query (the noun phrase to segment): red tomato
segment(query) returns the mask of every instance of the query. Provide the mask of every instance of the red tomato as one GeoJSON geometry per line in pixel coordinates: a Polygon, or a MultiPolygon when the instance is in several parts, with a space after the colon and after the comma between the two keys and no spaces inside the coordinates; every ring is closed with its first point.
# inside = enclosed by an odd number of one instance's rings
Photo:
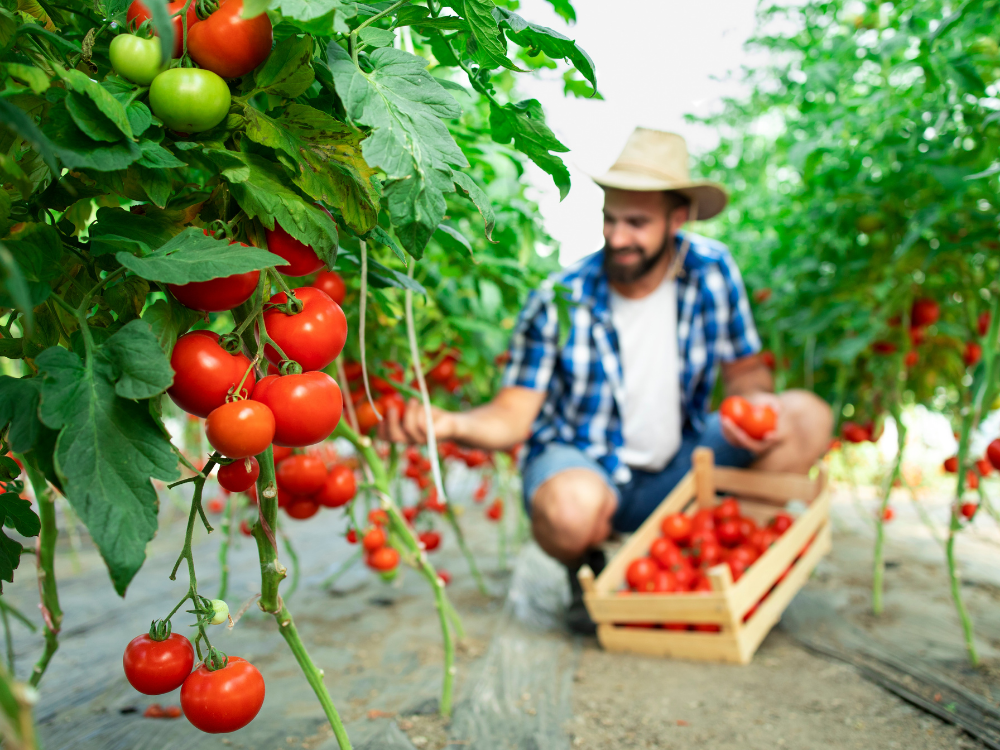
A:
{"type": "Polygon", "coordinates": [[[191,26],[188,35],[188,50],[190,57],[202,67],[224,78],[238,78],[257,68],[270,54],[273,41],[272,24],[266,13],[261,13],[253,18],[242,18],[243,0],[222,0],[217,10],[206,19],[191,26]]]}
{"type": "Polygon", "coordinates": [[[240,530],[242,534],[248,537],[252,536],[253,532],[252,528],[248,521],[244,519],[240,523],[240,530]]]}
{"type": "Polygon", "coordinates": [[[376,570],[383,571],[388,571],[397,567],[400,558],[397,550],[391,547],[384,546],[377,549],[370,554],[367,559],[368,565],[376,570]]]}
{"type": "Polygon", "coordinates": [[[346,532],[345,537],[346,541],[350,544],[357,544],[358,540],[357,534],[356,530],[352,528],[346,532]]]}
{"type": "Polygon", "coordinates": [[[980,337],[985,337],[989,331],[991,320],[991,313],[988,311],[984,311],[977,317],[977,330],[980,337]]]}
{"type": "Polygon", "coordinates": [[[745,571],[749,568],[750,564],[744,558],[740,557],[741,558],[731,558],[726,561],[734,581],[738,581],[742,576],[745,571]]]}
{"type": "Polygon", "coordinates": [[[297,520],[303,520],[313,516],[319,511],[319,506],[312,497],[297,495],[292,495],[284,509],[288,516],[297,520]]]}
{"type": "Polygon", "coordinates": [[[944,462],[943,467],[945,472],[950,473],[957,473],[958,469],[958,456],[953,456],[948,458],[944,462]]]}
{"type": "Polygon", "coordinates": [[[292,454],[292,448],[284,446],[272,445],[273,460],[276,465],[292,454]]]}
{"type": "MultiPolygon", "coordinates": [[[[306,276],[323,268],[325,264],[316,254],[311,247],[304,244],[294,238],[289,234],[275,221],[274,230],[265,230],[268,251],[280,256],[288,261],[288,265],[277,266],[276,269],[284,275],[294,277],[306,276]]],[[[332,216],[326,209],[322,209],[332,220],[332,216]]]]}
{"type": "Polygon", "coordinates": [[[989,443],[986,450],[986,457],[995,469],[1000,469],[1000,438],[998,438],[989,443]]]}
{"type": "MultiPolygon", "coordinates": [[[[365,400],[355,408],[355,413],[358,423],[358,431],[362,434],[366,434],[376,427],[379,421],[378,416],[371,402],[365,400]]],[[[381,414],[381,408],[378,413],[381,414]]]]}
{"type": "Polygon", "coordinates": [[[656,561],[659,565],[665,569],[670,569],[675,565],[681,564],[683,556],[679,548],[673,542],[663,537],[655,539],[650,548],[649,557],[656,561]]]}
{"type": "Polygon", "coordinates": [[[218,471],[217,476],[220,486],[231,492],[243,492],[256,482],[259,475],[259,464],[256,458],[252,456],[241,460],[237,460],[232,463],[220,467],[218,471]]]}
{"type": "MultiPolygon", "coordinates": [[[[283,292],[273,296],[263,315],[265,327],[268,334],[289,358],[299,363],[305,371],[321,370],[332,362],[342,350],[347,336],[347,323],[342,309],[322,291],[309,287],[301,287],[294,290],[294,294],[305,306],[298,314],[285,314],[283,306],[288,297],[283,292]]],[[[280,365],[281,357],[273,346],[269,344],[265,347],[265,355],[272,364],[280,365]]]]}
{"type": "Polygon", "coordinates": [[[489,454],[482,450],[474,449],[466,452],[464,456],[464,461],[469,468],[476,468],[489,463],[490,459],[489,454]]]}
{"type": "MultiPolygon", "coordinates": [[[[882,515],[883,520],[887,522],[893,520],[894,516],[894,511],[892,507],[886,507],[883,512],[882,515]]],[[[803,554],[805,551],[803,549],[803,554]]]]}
{"type": "Polygon", "coordinates": [[[776,356],[771,350],[763,350],[760,354],[761,362],[769,369],[773,371],[776,369],[776,356]]]}
{"type": "Polygon", "coordinates": [[[354,473],[348,466],[341,464],[336,464],[331,469],[323,485],[313,498],[321,505],[332,508],[340,507],[347,504],[356,495],[356,481],[354,473]]]}
{"type": "Polygon", "coordinates": [[[659,593],[666,593],[678,591],[679,587],[676,575],[669,571],[665,570],[657,570],[654,574],[652,581],[652,591],[659,593]]]}
{"type": "Polygon", "coordinates": [[[981,360],[982,354],[982,347],[979,343],[972,341],[967,341],[963,353],[963,360],[966,366],[973,366],[981,360]]]}
{"type": "Polygon", "coordinates": [[[265,450],[275,437],[275,416],[265,404],[251,400],[242,400],[224,404],[211,412],[206,419],[206,432],[209,443],[224,456],[237,459],[259,454],[265,450]]]}
{"type": "Polygon", "coordinates": [[[333,378],[322,372],[306,372],[282,376],[267,376],[258,383],[253,392],[252,399],[269,407],[274,414],[275,426],[274,442],[279,445],[291,447],[302,447],[319,443],[331,434],[340,420],[343,404],[340,390],[333,378]]]}
{"type": "Polygon", "coordinates": [[[692,521],[690,517],[680,513],[675,513],[664,517],[661,523],[661,531],[666,538],[678,544],[685,544],[690,538],[692,530],[692,521]]]}
{"type": "Polygon", "coordinates": [[[919,356],[916,350],[911,350],[906,353],[904,360],[905,367],[911,368],[917,365],[919,360],[919,356]]]}
{"type": "MultiPolygon", "coordinates": [[[[175,373],[173,385],[166,392],[183,411],[206,418],[210,412],[224,404],[230,391],[235,389],[250,366],[250,361],[243,353],[229,354],[219,344],[219,334],[205,330],[196,330],[179,337],[173,349],[170,364],[175,373]]],[[[253,391],[256,381],[252,369],[247,376],[240,394],[245,397],[253,391]]]]}
{"type": "Polygon", "coordinates": [[[876,355],[885,356],[893,354],[897,351],[897,347],[894,343],[882,340],[877,340],[872,343],[872,350],[876,355]]]}
{"type": "Polygon", "coordinates": [[[502,518],[503,512],[503,501],[499,498],[494,500],[492,504],[487,508],[486,513],[487,518],[492,521],[498,521],[502,518]]]}
{"type": "Polygon", "coordinates": [[[308,495],[318,491],[325,484],[327,477],[327,471],[325,465],[319,458],[309,455],[291,455],[281,463],[276,469],[276,478],[278,486],[293,494],[308,495]]]}
{"type": "Polygon", "coordinates": [[[911,325],[919,327],[923,327],[932,325],[937,322],[940,316],[940,306],[936,301],[929,299],[918,299],[913,302],[911,310],[911,325]]]}
{"type": "Polygon", "coordinates": [[[449,572],[443,569],[437,569],[437,575],[440,580],[447,586],[451,581],[451,576],[449,572]]]}
{"type": "Polygon", "coordinates": [[[696,531],[692,534],[690,541],[690,547],[693,551],[707,542],[716,543],[719,541],[716,535],[716,528],[712,529],[704,529],[696,531]]]}
{"type": "Polygon", "coordinates": [[[166,640],[156,641],[147,633],[136,637],[126,647],[123,658],[123,664],[126,677],[131,685],[138,691],[147,695],[161,695],[172,691],[181,685],[190,674],[194,663],[194,650],[190,641],[182,635],[173,632],[166,640]]]}
{"type": "Polygon", "coordinates": [[[362,545],[367,552],[372,552],[386,545],[387,537],[383,529],[379,526],[374,526],[365,533],[362,539],[362,545]]]}
{"type": "Polygon", "coordinates": [[[217,497],[210,500],[207,505],[207,509],[209,513],[216,514],[221,513],[225,507],[225,502],[222,497],[217,497]]]}
{"type": "Polygon", "coordinates": [[[767,435],[775,430],[777,422],[777,415],[769,405],[754,405],[749,413],[744,419],[740,426],[747,435],[756,440],[761,440],[767,435]]]}
{"type": "Polygon", "coordinates": [[[455,376],[456,363],[454,357],[447,356],[427,372],[427,376],[429,380],[440,385],[444,385],[455,376]]]}
{"type": "Polygon", "coordinates": [[[714,514],[712,509],[701,509],[695,513],[691,520],[691,525],[692,533],[699,531],[712,531],[715,527],[715,523],[714,514]]]}
{"type": "Polygon", "coordinates": [[[165,713],[163,708],[159,703],[154,703],[147,707],[147,708],[143,713],[144,718],[165,718],[165,713]]]}
{"type": "Polygon", "coordinates": [[[402,513],[406,521],[411,525],[419,514],[421,509],[419,506],[409,506],[402,508],[402,513]]]}
{"type": "MultiPolygon", "coordinates": [[[[401,395],[397,393],[392,393],[381,397],[376,401],[376,405],[383,416],[387,416],[390,411],[395,411],[401,418],[405,410],[405,401],[401,395]]],[[[430,470],[429,462],[425,459],[427,466],[426,471],[430,470]]]]}
{"type": "MultiPolygon", "coordinates": [[[[183,52],[183,31],[181,15],[173,15],[181,13],[187,3],[186,0],[176,0],[167,4],[167,10],[173,18],[174,30],[174,41],[173,58],[180,58],[183,52]]],[[[140,0],[136,0],[129,6],[126,17],[129,29],[137,29],[143,22],[152,18],[150,11],[140,0]]],[[[188,29],[199,22],[194,1],[191,2],[186,14],[184,15],[188,29]]]]}
{"type": "Polygon", "coordinates": [[[992,465],[985,457],[976,461],[976,467],[980,475],[984,477],[988,476],[992,473],[993,469],[992,465]]]}
{"type": "Polygon", "coordinates": [[[710,580],[705,575],[699,575],[695,581],[691,588],[691,592],[712,592],[713,590],[710,580]]]}
{"type": "Polygon", "coordinates": [[[751,403],[741,396],[730,396],[723,400],[719,410],[721,416],[727,418],[740,427],[747,416],[748,416],[752,409],[751,403]]]}
{"type": "Polygon", "coordinates": [[[380,526],[384,526],[388,525],[389,518],[387,512],[380,508],[376,508],[369,511],[368,516],[368,521],[373,524],[380,526]]]}
{"type": "Polygon", "coordinates": [[[658,568],[655,562],[646,556],[632,561],[629,565],[626,571],[626,581],[632,590],[642,590],[647,584],[651,582],[658,568]]]}
{"type": "Polygon", "coordinates": [[[911,326],[908,331],[908,334],[911,342],[911,346],[915,348],[921,345],[924,341],[926,336],[926,332],[924,328],[920,327],[911,326]]]}
{"type": "Polygon", "coordinates": [[[183,285],[167,284],[169,290],[180,303],[190,309],[205,312],[219,312],[231,310],[249,299],[255,291],[259,282],[260,270],[199,282],[192,282],[183,285]]]}
{"type": "Polygon", "coordinates": [[[793,525],[794,521],[793,517],[786,513],[779,513],[771,519],[768,525],[781,535],[793,525]]]}
{"type": "Polygon", "coordinates": [[[973,490],[978,489],[979,483],[979,478],[977,474],[971,470],[967,470],[966,477],[966,484],[968,488],[973,490]]]}
{"type": "Polygon", "coordinates": [[[845,440],[852,443],[861,443],[870,440],[870,436],[867,430],[863,427],[853,422],[848,421],[843,423],[841,430],[845,440]]]}
{"type": "Polygon", "coordinates": [[[675,567],[672,571],[677,579],[679,590],[684,591],[689,590],[694,585],[699,575],[686,559],[680,565],[675,567]]]}
{"type": "Polygon", "coordinates": [[[745,541],[753,532],[757,530],[756,524],[750,518],[739,517],[737,521],[739,525],[741,535],[745,541]]]}
{"type": "Polygon", "coordinates": [[[960,509],[963,516],[967,519],[972,519],[976,512],[978,508],[978,504],[973,502],[967,502],[962,504],[960,509]]]}
{"type": "Polygon", "coordinates": [[[718,522],[730,519],[735,519],[739,517],[740,509],[738,501],[730,497],[725,499],[713,509],[714,519],[718,522]]]}
{"type": "Polygon", "coordinates": [[[478,503],[483,502],[486,498],[490,489],[490,483],[488,477],[483,477],[480,484],[474,492],[474,501],[478,503]]]}
{"type": "Polygon", "coordinates": [[[263,704],[265,695],[265,682],[259,671],[249,662],[239,657],[229,656],[225,667],[211,672],[203,663],[186,680],[181,690],[181,706],[186,717],[195,727],[206,733],[226,733],[235,731],[249,724],[256,716],[263,704]]]}
{"type": "Polygon", "coordinates": [[[704,539],[697,547],[693,547],[693,557],[698,565],[707,568],[722,562],[724,552],[723,548],[718,542],[711,539],[704,539]]]}
{"type": "Polygon", "coordinates": [[[335,302],[339,305],[342,305],[346,294],[346,286],[341,276],[336,271],[322,271],[317,276],[312,285],[314,287],[324,292],[335,302]]]}
{"type": "Polygon", "coordinates": [[[720,522],[716,528],[716,533],[720,543],[725,546],[730,548],[735,547],[741,543],[744,539],[739,521],[734,518],[730,518],[720,522]]]}
{"type": "Polygon", "coordinates": [[[430,552],[433,551],[439,547],[441,542],[441,536],[439,532],[431,530],[423,532],[418,535],[418,539],[424,546],[426,551],[430,552]]]}

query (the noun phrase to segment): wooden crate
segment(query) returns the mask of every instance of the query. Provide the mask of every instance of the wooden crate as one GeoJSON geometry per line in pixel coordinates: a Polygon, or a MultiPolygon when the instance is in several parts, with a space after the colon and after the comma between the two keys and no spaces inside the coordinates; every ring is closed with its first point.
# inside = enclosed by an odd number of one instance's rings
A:
{"type": "Polygon", "coordinates": [[[635,533],[628,540],[596,579],[588,566],[579,573],[588,612],[598,625],[598,638],[604,649],[689,659],[746,664],[799,589],[805,584],[817,563],[832,547],[826,471],[822,465],[815,480],[801,475],[771,473],[715,466],[710,449],[698,448],[693,456],[693,468],[635,533]],[[690,514],[717,504],[716,490],[739,498],[743,514],[764,520],[792,500],[800,500],[810,506],[774,544],[750,566],[738,582],[733,582],[728,565],[716,565],[707,572],[713,592],[619,595],[628,564],[636,558],[647,554],[652,542],[659,536],[662,518],[681,511],[690,514]],[[627,627],[626,623],[709,623],[721,625],[721,632],[703,632],[627,627]],[[774,586],[772,591],[745,623],[742,618],[774,586]],[[813,540],[805,554],[795,561],[809,540],[813,540]],[[781,582],[774,585],[790,565],[791,569],[781,582]]]}

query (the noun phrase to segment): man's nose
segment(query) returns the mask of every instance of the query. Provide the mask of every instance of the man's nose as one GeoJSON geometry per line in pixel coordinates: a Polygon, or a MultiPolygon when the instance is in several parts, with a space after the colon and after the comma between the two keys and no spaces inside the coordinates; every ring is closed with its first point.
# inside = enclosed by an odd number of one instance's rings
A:
{"type": "Polygon", "coordinates": [[[631,235],[627,227],[621,223],[616,223],[608,226],[608,230],[605,237],[607,245],[613,249],[619,249],[631,246],[633,244],[631,235]]]}

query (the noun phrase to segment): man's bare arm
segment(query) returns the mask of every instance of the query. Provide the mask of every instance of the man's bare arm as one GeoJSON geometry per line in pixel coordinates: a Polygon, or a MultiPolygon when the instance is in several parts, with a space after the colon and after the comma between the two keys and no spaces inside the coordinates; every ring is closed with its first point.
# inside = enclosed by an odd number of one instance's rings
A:
{"type": "MultiPolygon", "coordinates": [[[[504,387],[489,403],[466,412],[450,412],[432,406],[432,417],[437,441],[448,440],[486,450],[506,450],[526,440],[545,399],[546,393],[522,387],[504,387]]],[[[392,409],[379,426],[379,437],[396,442],[427,443],[426,417],[422,403],[415,399],[410,399],[402,416],[392,409]]]]}
{"type": "Polygon", "coordinates": [[[774,393],[774,381],[771,372],[763,362],[758,354],[736,360],[722,364],[722,373],[725,392],[727,396],[736,395],[746,396],[757,393],[774,393]]]}

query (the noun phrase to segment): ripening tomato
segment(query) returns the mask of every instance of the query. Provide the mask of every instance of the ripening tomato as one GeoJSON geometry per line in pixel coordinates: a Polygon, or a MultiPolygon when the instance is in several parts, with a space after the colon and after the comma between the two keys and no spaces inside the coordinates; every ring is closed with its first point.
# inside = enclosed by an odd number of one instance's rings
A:
{"type": "Polygon", "coordinates": [[[984,477],[988,476],[992,473],[993,469],[992,465],[990,463],[985,457],[976,461],[976,468],[980,475],[984,477]]]}
{"type": "Polygon", "coordinates": [[[251,400],[241,400],[224,404],[211,412],[206,419],[206,432],[209,443],[225,457],[237,459],[255,455],[264,451],[275,437],[275,417],[270,408],[259,402],[251,400]]]}
{"type": "Polygon", "coordinates": [[[213,128],[226,118],[231,104],[231,94],[228,86],[222,78],[207,70],[192,68],[172,68],[158,75],[151,84],[148,93],[150,109],[168,128],[181,133],[199,133],[213,128]]]}
{"type": "Polygon", "coordinates": [[[793,517],[786,513],[779,513],[770,520],[768,525],[781,535],[793,525],[794,521],[793,517]]]}
{"type": "MultiPolygon", "coordinates": [[[[167,9],[173,20],[174,30],[173,58],[180,58],[183,52],[183,37],[182,16],[180,15],[188,3],[184,0],[175,0],[167,4],[167,9]]],[[[136,0],[129,6],[126,16],[127,25],[129,29],[136,30],[144,22],[152,18],[151,12],[140,0],[136,0]]],[[[189,30],[195,24],[199,22],[196,9],[196,3],[191,2],[184,16],[189,30]]]]}
{"type": "Polygon", "coordinates": [[[253,391],[256,381],[249,359],[243,353],[229,354],[219,344],[219,334],[206,330],[196,330],[183,335],[177,340],[172,353],[170,363],[175,373],[173,385],[166,391],[174,403],[186,412],[205,418],[215,409],[224,404],[231,390],[235,390],[245,374],[250,371],[239,394],[233,394],[246,397],[253,391]]]}
{"type": "Polygon", "coordinates": [[[843,423],[842,428],[842,434],[845,440],[852,443],[861,443],[870,440],[870,436],[867,430],[859,424],[849,421],[843,423]]]}
{"type": "Polygon", "coordinates": [[[985,337],[989,331],[991,320],[991,314],[989,311],[985,311],[980,313],[977,319],[977,332],[980,337],[985,337]]]}
{"type": "Polygon", "coordinates": [[[123,658],[123,664],[126,677],[131,685],[138,691],[147,695],[159,695],[171,692],[181,685],[190,674],[194,663],[194,650],[190,641],[182,635],[173,632],[164,640],[155,640],[147,633],[136,637],[126,647],[123,658]]]}
{"type": "Polygon", "coordinates": [[[677,544],[682,545],[686,543],[690,538],[692,530],[692,518],[678,512],[664,517],[661,523],[661,531],[663,536],[677,544]]]}
{"type": "Polygon", "coordinates": [[[632,590],[641,590],[646,584],[650,582],[658,569],[657,564],[651,559],[647,557],[641,557],[631,562],[627,568],[626,573],[626,581],[632,590]]]}
{"type": "Polygon", "coordinates": [[[379,526],[374,526],[365,533],[362,539],[362,546],[368,552],[373,552],[386,544],[387,538],[385,531],[379,526]]]}
{"type": "Polygon", "coordinates": [[[502,518],[503,512],[503,501],[499,498],[494,500],[492,504],[486,509],[486,517],[492,521],[498,521],[502,518]]]}
{"type": "Polygon", "coordinates": [[[727,518],[719,522],[716,527],[716,533],[720,543],[724,546],[732,548],[737,546],[743,541],[743,537],[739,522],[736,518],[727,518]]]}
{"type": "Polygon", "coordinates": [[[419,541],[423,544],[426,551],[429,552],[436,550],[440,546],[441,540],[441,536],[439,532],[431,530],[420,533],[418,536],[419,541]]]}
{"type": "Polygon", "coordinates": [[[995,469],[1000,469],[1000,438],[998,438],[989,443],[986,450],[986,457],[995,469]]]}
{"type": "Polygon", "coordinates": [[[743,422],[739,425],[747,435],[756,440],[761,440],[769,434],[774,431],[777,425],[777,415],[771,407],[766,405],[753,405],[748,415],[745,416],[743,422]]]}
{"type": "Polygon", "coordinates": [[[235,461],[229,464],[220,467],[217,474],[219,485],[230,492],[243,492],[256,482],[259,475],[259,463],[255,457],[251,456],[244,459],[235,461]]]}
{"type": "Polygon", "coordinates": [[[313,282],[312,286],[324,292],[335,302],[339,305],[342,305],[346,295],[346,286],[341,276],[336,271],[321,271],[313,282]]]}
{"type": "Polygon", "coordinates": [[[119,34],[109,44],[109,57],[114,70],[120,77],[142,86],[148,86],[157,75],[165,69],[161,66],[161,45],[158,36],[146,39],[130,34],[119,34]]]}
{"type": "Polygon", "coordinates": [[[347,504],[356,495],[356,481],[354,473],[349,467],[343,464],[336,464],[331,469],[323,485],[313,497],[322,506],[333,508],[340,507],[347,504]]]}
{"type": "Polygon", "coordinates": [[[377,549],[370,554],[367,559],[368,565],[376,570],[383,571],[387,571],[395,569],[398,565],[400,557],[398,551],[392,547],[384,546],[377,549]]]}
{"type": "MultiPolygon", "coordinates": [[[[197,282],[192,282],[182,285],[168,284],[168,289],[181,304],[190,309],[205,312],[220,312],[230,310],[247,301],[256,290],[260,276],[260,270],[197,282]]],[[[245,247],[250,247],[242,243],[238,243],[245,247]]]]}
{"type": "Polygon", "coordinates": [[[963,353],[963,360],[966,366],[974,366],[981,360],[982,354],[982,347],[979,343],[972,341],[967,341],[963,353]]]}
{"type": "Polygon", "coordinates": [[[979,478],[977,474],[971,470],[966,471],[966,486],[970,489],[974,490],[978,489],[979,483],[979,478]]]}
{"type": "Polygon", "coordinates": [[[958,456],[953,456],[946,459],[943,464],[943,468],[945,472],[950,473],[958,473],[958,456]]]}
{"type": "MultiPolygon", "coordinates": [[[[342,309],[322,291],[309,287],[303,287],[293,290],[295,295],[304,305],[301,312],[287,315],[283,309],[288,297],[283,292],[273,296],[263,314],[264,324],[268,334],[288,358],[299,363],[305,371],[321,370],[331,363],[342,350],[347,336],[347,321],[342,309]]],[[[265,348],[265,355],[272,364],[278,365],[283,360],[276,349],[269,344],[265,348]]]]}
{"type": "Polygon", "coordinates": [[[296,495],[292,495],[288,502],[284,507],[286,514],[290,517],[297,520],[303,520],[314,516],[319,510],[319,506],[314,499],[308,496],[296,495]]]}
{"type": "Polygon", "coordinates": [[[719,411],[721,416],[731,420],[739,427],[752,409],[751,403],[741,396],[730,396],[723,400],[719,411]]]}
{"type": "Polygon", "coordinates": [[[306,372],[282,376],[267,376],[258,383],[253,392],[252,399],[269,407],[274,414],[275,424],[274,442],[278,445],[293,447],[302,447],[319,443],[331,434],[340,420],[343,404],[340,390],[333,378],[323,372],[306,372]]]}
{"type": "Polygon", "coordinates": [[[265,695],[265,682],[259,671],[249,662],[239,657],[229,656],[226,666],[211,672],[203,663],[185,680],[180,696],[183,713],[195,727],[206,733],[226,733],[235,731],[249,724],[256,716],[263,704],[265,695]]]}
{"type": "Polygon", "coordinates": [[[961,514],[967,519],[972,519],[976,512],[978,508],[978,504],[973,502],[966,502],[961,505],[961,514]]]}
{"type": "Polygon", "coordinates": [[[370,510],[367,517],[369,522],[378,526],[384,526],[388,525],[389,519],[387,512],[380,508],[375,508],[370,510]]]}
{"type": "Polygon", "coordinates": [[[238,78],[252,71],[267,59],[271,51],[273,40],[272,24],[266,13],[262,12],[252,18],[243,18],[243,0],[223,0],[216,11],[190,28],[188,36],[188,51],[191,58],[200,66],[225,78],[238,78]]]}
{"type": "Polygon", "coordinates": [[[713,514],[717,523],[729,519],[736,519],[739,517],[740,509],[738,502],[735,498],[727,497],[713,509],[713,514]]]}
{"type": "Polygon", "coordinates": [[[659,565],[665,569],[670,569],[675,565],[680,564],[683,556],[679,547],[669,539],[660,537],[656,539],[650,546],[649,557],[653,559],[659,565]]]}
{"type": "MultiPolygon", "coordinates": [[[[305,276],[322,269],[325,265],[312,248],[294,238],[275,221],[273,231],[265,228],[265,232],[268,250],[288,261],[287,265],[275,266],[278,271],[287,276],[296,277],[305,276]]],[[[324,207],[322,210],[332,219],[332,215],[324,207]]]]}
{"type": "Polygon", "coordinates": [[[299,454],[291,456],[282,461],[276,470],[276,479],[278,486],[293,494],[308,495],[318,491],[325,484],[327,477],[327,471],[324,462],[315,456],[299,454]]]}
{"type": "Polygon", "coordinates": [[[918,299],[913,302],[911,310],[911,325],[919,327],[924,327],[932,325],[937,322],[940,316],[940,306],[936,301],[929,299],[918,299]]]}

